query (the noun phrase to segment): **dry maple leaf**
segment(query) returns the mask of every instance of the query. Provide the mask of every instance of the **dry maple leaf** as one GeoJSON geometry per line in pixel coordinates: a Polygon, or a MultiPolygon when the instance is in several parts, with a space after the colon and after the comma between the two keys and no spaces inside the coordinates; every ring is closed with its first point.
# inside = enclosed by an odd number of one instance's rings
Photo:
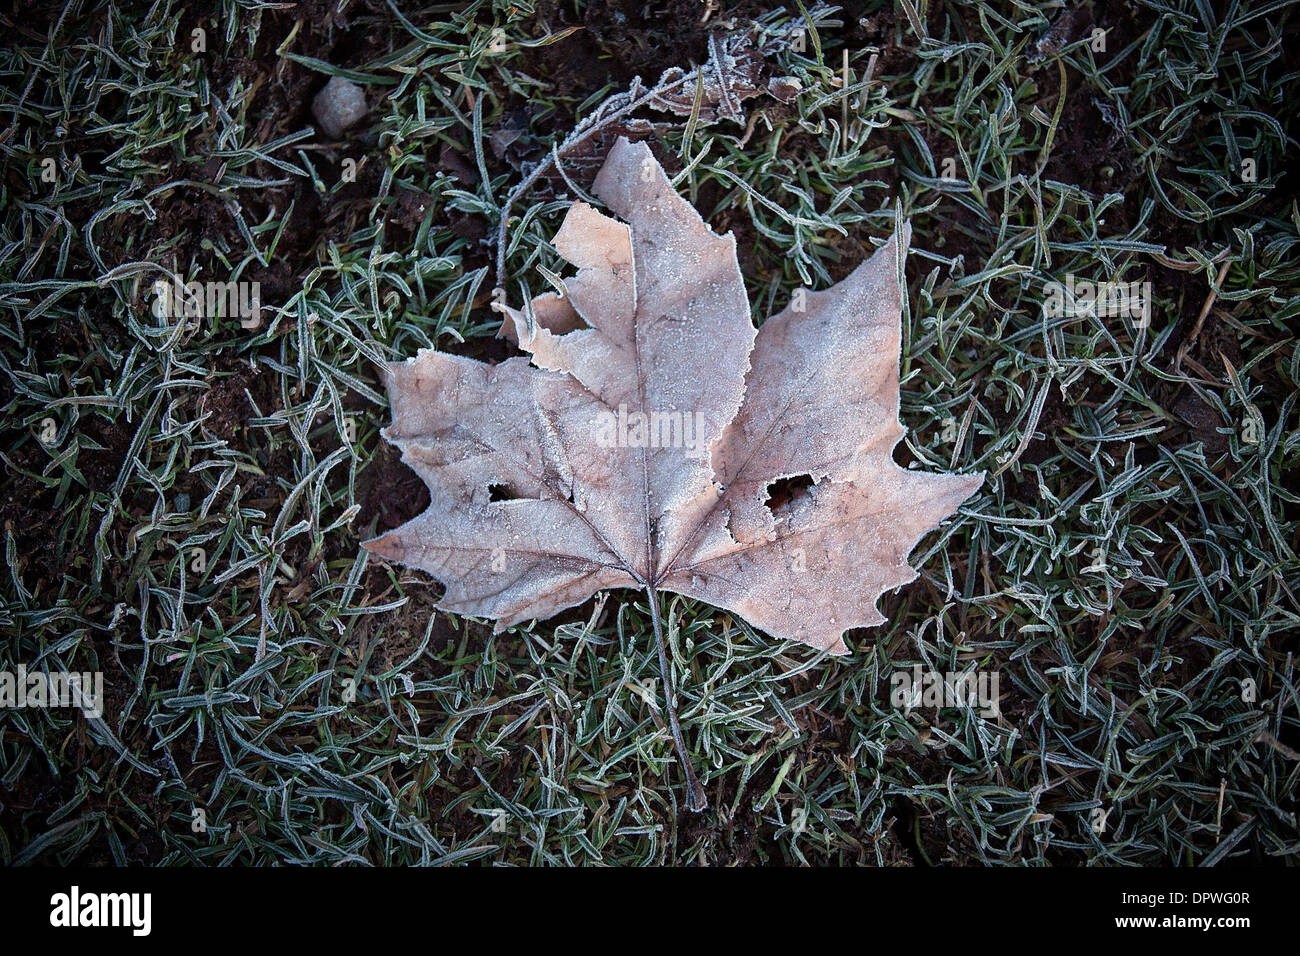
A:
{"type": "Polygon", "coordinates": [[[494,619],[497,632],[519,621],[547,617],[614,586],[647,591],[668,696],[670,720],[696,809],[703,803],[681,740],[664,654],[656,591],[669,590],[730,610],[775,637],[797,640],[833,654],[845,654],[844,631],[883,622],[875,603],[882,592],[916,578],[906,559],[912,547],[978,489],[984,477],[912,472],[893,463],[892,450],[905,432],[898,420],[901,292],[897,281],[910,233],[906,226],[846,279],[824,292],[797,292],[792,305],[754,330],[732,235],[719,237],[676,192],[645,144],[618,140],[595,181],[594,194],[628,224],[574,202],[553,244],[578,273],[564,283],[566,295],[539,295],[524,312],[504,308],[525,356],[492,365],[431,350],[386,368],[394,422],[383,432],[430,488],[431,504],[422,515],[364,545],[376,555],[427,571],[446,586],[441,610],[494,619]]]}
{"type": "Polygon", "coordinates": [[[651,100],[653,108],[685,117],[694,114],[709,124],[723,118],[743,124],[747,118],[740,102],[759,95],[762,91],[763,54],[750,31],[734,31],[730,33],[711,33],[709,37],[709,57],[704,67],[694,70],[695,81],[682,84],[675,82],[687,76],[686,72],[676,66],[663,73],[657,86],[669,90],[651,100]]]}

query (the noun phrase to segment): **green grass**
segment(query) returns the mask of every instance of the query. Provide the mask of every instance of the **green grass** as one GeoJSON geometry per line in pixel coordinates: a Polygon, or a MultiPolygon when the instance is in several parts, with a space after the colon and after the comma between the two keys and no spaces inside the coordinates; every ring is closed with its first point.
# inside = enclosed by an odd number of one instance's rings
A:
{"type": "MultiPolygon", "coordinates": [[[[627,591],[505,633],[433,610],[438,588],[419,574],[367,563],[358,542],[412,512],[417,494],[377,434],[388,414],[376,364],[429,346],[496,358],[492,229],[525,169],[639,70],[648,82],[705,35],[682,14],[646,23],[566,3],[350,4],[341,23],[321,4],[280,12],[230,0],[201,22],[175,4],[44,4],[0,24],[9,39],[0,56],[0,404],[2,411],[0,667],[104,671],[109,704],[101,721],[70,710],[0,710],[0,862],[351,863],[1278,864],[1297,860],[1300,742],[1297,461],[1300,457],[1300,215],[1295,196],[1300,29],[1289,3],[1097,3],[1063,26],[1058,3],[869,4],[864,15],[823,15],[803,54],[783,49],[770,65],[803,81],[796,103],[751,99],[752,130],[649,114],[679,188],[719,231],[735,229],[757,322],[804,284],[822,288],[849,271],[904,216],[915,229],[904,323],[901,462],[991,474],[982,491],[913,553],[922,578],[881,602],[890,623],[852,636],[853,656],[832,661],[757,633],[719,610],[676,598],[666,603],[684,729],[714,809],[685,814],[643,596],[627,591]],[[162,268],[188,279],[261,281],[264,325],[155,318],[146,294],[162,268]],[[891,707],[889,675],[910,665],[1000,672],[1002,717],[891,707]],[[1083,315],[1043,318],[1044,284],[1070,275],[1152,282],[1152,323],[1083,315]],[[366,81],[376,107],[340,147],[309,131],[308,98],[339,67],[366,81]],[[834,83],[847,47],[853,74],[847,93],[834,83]],[[520,134],[502,159],[492,138],[505,128],[520,134]],[[600,57],[592,71],[565,72],[583,51],[600,57]],[[362,161],[355,183],[339,178],[344,157],[362,161]],[[193,27],[206,29],[207,53],[190,52],[193,27]]],[[[549,242],[567,205],[559,188],[529,194],[512,210],[507,287],[514,302],[562,266],[549,242]]]]}

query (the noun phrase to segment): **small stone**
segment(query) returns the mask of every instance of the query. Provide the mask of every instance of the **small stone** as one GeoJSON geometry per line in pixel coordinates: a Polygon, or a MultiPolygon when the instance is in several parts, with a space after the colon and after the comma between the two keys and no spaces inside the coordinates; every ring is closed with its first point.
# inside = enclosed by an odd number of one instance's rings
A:
{"type": "Polygon", "coordinates": [[[364,92],[359,85],[335,75],[314,98],[312,106],[313,114],[324,130],[332,138],[337,138],[345,131],[353,126],[365,116],[367,108],[364,92]]]}

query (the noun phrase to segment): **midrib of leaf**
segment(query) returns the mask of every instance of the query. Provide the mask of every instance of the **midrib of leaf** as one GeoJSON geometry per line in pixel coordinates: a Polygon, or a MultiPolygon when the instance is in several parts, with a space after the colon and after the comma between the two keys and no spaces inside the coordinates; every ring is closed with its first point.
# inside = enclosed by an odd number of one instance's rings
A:
{"type": "MultiPolygon", "coordinates": [[[[651,618],[670,728],[675,748],[683,770],[687,792],[687,808],[697,813],[707,809],[707,797],[693,769],[680,726],[677,709],[677,694],[669,665],[658,604],[655,548],[656,528],[650,514],[652,506],[649,483],[649,448],[644,446],[640,450],[642,473],[643,526],[646,543],[646,566],[645,587],[651,618]]],[[[640,414],[646,415],[645,377],[642,372],[641,349],[641,326],[638,303],[633,312],[633,350],[640,414]]]]}

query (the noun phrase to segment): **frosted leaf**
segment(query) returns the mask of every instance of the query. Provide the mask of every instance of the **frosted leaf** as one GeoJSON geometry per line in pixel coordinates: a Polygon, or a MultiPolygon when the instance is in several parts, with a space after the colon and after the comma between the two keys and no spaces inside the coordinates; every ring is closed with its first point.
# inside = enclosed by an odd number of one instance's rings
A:
{"type": "Polygon", "coordinates": [[[525,311],[503,306],[514,339],[527,354],[494,366],[429,350],[387,369],[394,421],[384,432],[430,488],[430,509],[405,525],[365,544],[374,553],[430,572],[447,587],[441,608],[493,619],[499,629],[525,619],[546,617],[613,586],[676,591],[729,610],[771,634],[843,655],[845,630],[881,623],[879,594],[916,578],[906,559],[914,545],[980,487],[984,476],[910,472],[893,463],[892,450],[905,432],[898,420],[901,289],[897,281],[911,232],[906,226],[848,278],[823,292],[807,292],[755,332],[731,235],[719,237],[676,192],[645,144],[618,140],[596,180],[593,192],[619,219],[574,202],[553,243],[577,273],[564,281],[564,293],[538,296],[525,311]]]}

